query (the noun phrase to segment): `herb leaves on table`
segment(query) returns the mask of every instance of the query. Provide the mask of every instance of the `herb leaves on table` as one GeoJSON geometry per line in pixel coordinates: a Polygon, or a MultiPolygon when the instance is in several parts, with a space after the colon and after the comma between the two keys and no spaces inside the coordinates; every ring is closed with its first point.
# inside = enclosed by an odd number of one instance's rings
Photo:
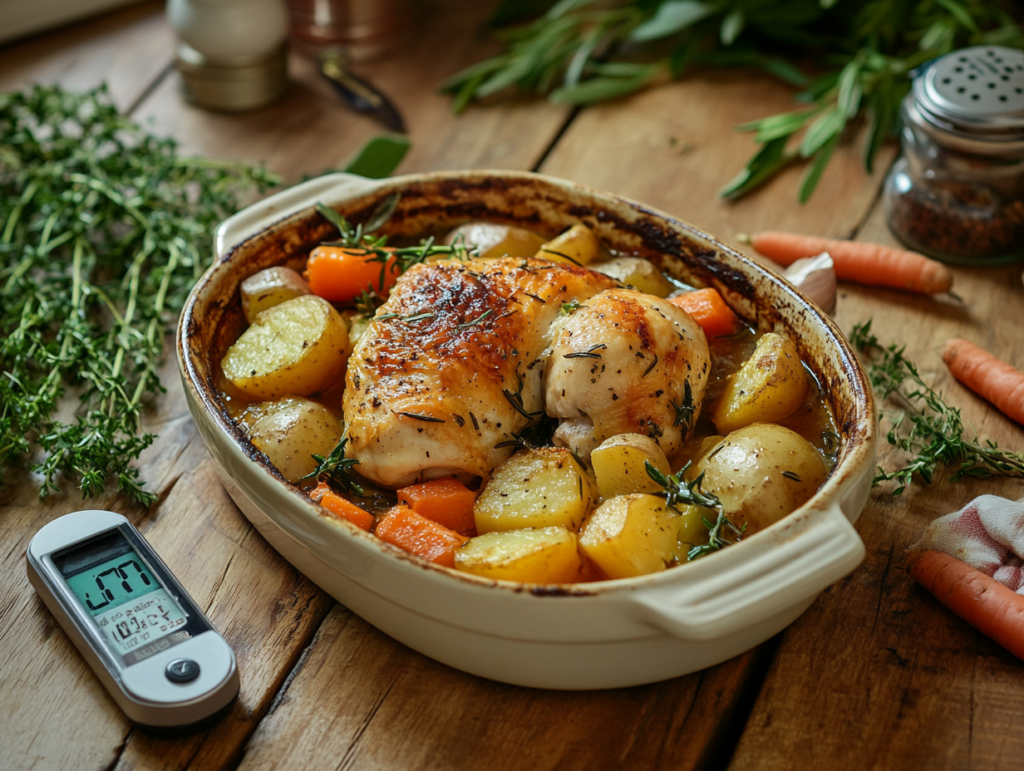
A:
{"type": "Polygon", "coordinates": [[[153,137],[117,112],[104,88],[76,94],[57,87],[37,87],[23,92],[0,94],[0,368],[0,468],[6,468],[32,456],[34,439],[44,456],[32,466],[42,477],[41,496],[58,489],[59,475],[78,480],[84,497],[101,493],[109,480],[135,500],[148,506],[156,497],[143,489],[132,463],[155,437],[143,431],[141,416],[147,401],[163,390],[158,375],[166,335],[172,331],[187,293],[210,259],[209,247],[215,225],[235,211],[243,191],[277,184],[272,174],[245,165],[178,156],[175,141],[153,137]],[[64,396],[76,398],[79,406],[70,423],[55,417],[64,396]]]}
{"type": "Polygon", "coordinates": [[[889,400],[901,404],[902,411],[881,413],[889,423],[887,442],[912,456],[903,466],[891,471],[879,468],[873,484],[889,481],[898,482],[892,495],[900,495],[917,475],[930,484],[941,469],[951,471],[950,480],[955,481],[965,477],[986,477],[993,476],[1024,477],[1024,453],[1002,450],[993,442],[968,435],[959,411],[945,403],[942,396],[924,382],[915,365],[904,357],[904,349],[894,344],[883,347],[872,332],[871,321],[854,326],[850,336],[851,343],[865,356],[869,379],[881,402],[889,400]]]}
{"type": "Polygon", "coordinates": [[[739,128],[755,133],[760,148],[740,173],[719,192],[731,200],[753,191],[795,160],[808,163],[798,195],[802,203],[812,195],[835,150],[857,119],[867,120],[863,162],[870,173],[882,142],[896,133],[900,101],[908,93],[911,71],[932,59],[964,46],[988,44],[1024,47],[1024,32],[1003,3],[986,0],[935,0],[927,3],[884,0],[561,0],[506,0],[491,21],[507,50],[455,75],[441,87],[454,95],[453,110],[462,111],[472,100],[489,97],[510,88],[547,96],[552,102],[582,105],[621,97],[665,78],[677,79],[696,68],[756,67],[801,90],[795,98],[806,107],[754,121],[739,128]]]}

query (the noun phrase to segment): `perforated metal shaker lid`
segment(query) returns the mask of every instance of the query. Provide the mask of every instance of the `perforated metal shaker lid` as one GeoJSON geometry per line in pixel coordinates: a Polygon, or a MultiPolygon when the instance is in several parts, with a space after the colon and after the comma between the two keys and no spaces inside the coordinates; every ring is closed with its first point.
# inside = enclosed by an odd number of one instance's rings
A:
{"type": "Polygon", "coordinates": [[[921,118],[934,125],[962,136],[991,141],[1015,141],[1024,137],[1024,52],[1001,46],[977,46],[953,52],[935,61],[915,77],[913,84],[913,96],[921,118]]]}

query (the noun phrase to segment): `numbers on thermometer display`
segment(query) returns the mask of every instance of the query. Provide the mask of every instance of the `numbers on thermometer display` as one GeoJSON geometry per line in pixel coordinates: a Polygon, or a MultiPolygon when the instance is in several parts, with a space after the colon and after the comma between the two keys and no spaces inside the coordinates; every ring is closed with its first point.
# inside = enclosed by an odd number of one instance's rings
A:
{"type": "Polygon", "coordinates": [[[95,579],[101,593],[101,597],[105,596],[106,600],[98,604],[93,604],[87,592],[86,601],[89,609],[94,612],[108,606],[115,598],[114,592],[104,584],[103,578],[112,575],[121,579],[121,588],[127,593],[131,594],[134,590],[129,582],[125,567],[131,567],[146,587],[151,587],[153,582],[136,560],[131,559],[117,566],[104,571],[98,574],[95,579]]]}
{"type": "Polygon", "coordinates": [[[145,642],[162,637],[177,627],[186,623],[186,619],[176,604],[172,602],[164,589],[160,587],[129,603],[122,604],[114,608],[96,615],[95,620],[102,631],[116,646],[125,651],[130,650],[145,642]]]}

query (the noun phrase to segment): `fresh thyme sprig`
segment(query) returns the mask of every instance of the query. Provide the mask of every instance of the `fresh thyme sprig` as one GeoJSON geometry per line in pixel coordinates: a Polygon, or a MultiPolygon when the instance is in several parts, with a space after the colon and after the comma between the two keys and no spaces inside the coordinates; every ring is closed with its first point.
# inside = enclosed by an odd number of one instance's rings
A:
{"type": "Polygon", "coordinates": [[[890,444],[910,454],[912,458],[900,468],[890,471],[879,468],[873,484],[889,481],[898,482],[892,495],[900,495],[918,474],[926,483],[932,482],[940,468],[950,470],[950,480],[956,481],[966,477],[984,477],[993,476],[1024,477],[1024,453],[1002,450],[992,441],[982,441],[976,435],[968,440],[959,409],[948,406],[941,395],[923,381],[915,365],[904,357],[904,348],[891,344],[887,348],[880,345],[868,322],[854,326],[849,340],[867,357],[869,378],[881,402],[891,399],[902,404],[903,411],[882,414],[891,423],[886,438],[890,444]]]}
{"type": "Polygon", "coordinates": [[[31,468],[42,476],[41,496],[58,489],[58,476],[76,479],[84,497],[98,494],[114,479],[119,490],[146,506],[156,499],[143,489],[132,463],[155,437],[142,431],[142,410],[162,388],[158,375],[166,335],[172,331],[185,296],[210,259],[206,247],[217,224],[236,210],[242,192],[278,183],[276,176],[241,164],[180,157],[174,140],[156,138],[118,114],[105,88],[76,94],[57,87],[38,86],[19,93],[0,94],[0,370],[0,468],[12,466],[31,454],[35,440],[45,457],[31,468]],[[73,422],[58,421],[54,416],[65,394],[78,401],[73,422]]]}
{"type": "Polygon", "coordinates": [[[580,105],[621,97],[660,80],[677,79],[693,69],[755,67],[803,90],[795,98],[809,107],[764,118],[740,127],[755,132],[760,148],[740,174],[720,191],[723,196],[735,199],[757,188],[793,162],[808,163],[799,192],[800,201],[809,199],[836,149],[862,117],[867,121],[863,159],[869,173],[882,143],[896,133],[900,101],[908,93],[911,71],[933,59],[967,45],[995,44],[1024,48],[1024,29],[1013,20],[1010,4],[983,0],[935,0],[928,2],[894,2],[887,0],[589,0],[506,0],[494,16],[508,50],[452,76],[441,88],[454,95],[453,108],[458,113],[473,99],[485,98],[511,88],[548,96],[552,102],[580,105]],[[817,74],[809,77],[802,69],[810,61],[818,64],[817,74]],[[533,15],[536,20],[510,28],[533,15]]]}
{"type": "Polygon", "coordinates": [[[358,460],[344,457],[348,438],[344,436],[326,458],[318,454],[312,454],[313,459],[319,464],[315,470],[298,481],[310,479],[327,482],[337,489],[361,497],[365,495],[365,491],[357,481],[353,467],[360,464],[358,460]]]}

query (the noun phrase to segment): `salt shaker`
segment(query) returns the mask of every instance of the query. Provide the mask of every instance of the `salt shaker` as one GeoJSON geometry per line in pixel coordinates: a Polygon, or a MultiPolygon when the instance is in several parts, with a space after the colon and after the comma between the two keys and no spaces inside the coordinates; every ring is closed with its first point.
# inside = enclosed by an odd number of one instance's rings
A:
{"type": "Polygon", "coordinates": [[[953,52],[932,62],[915,75],[910,92],[901,106],[903,155],[891,169],[884,185],[884,204],[890,228],[908,247],[948,262],[971,265],[994,265],[1024,258],[1024,52],[1000,46],[978,46],[953,52]]]}
{"type": "Polygon", "coordinates": [[[277,100],[287,89],[287,52],[285,42],[288,31],[288,16],[283,0],[168,0],[167,14],[178,36],[177,64],[182,76],[184,96],[190,101],[202,107],[231,112],[256,109],[277,100]]]}

